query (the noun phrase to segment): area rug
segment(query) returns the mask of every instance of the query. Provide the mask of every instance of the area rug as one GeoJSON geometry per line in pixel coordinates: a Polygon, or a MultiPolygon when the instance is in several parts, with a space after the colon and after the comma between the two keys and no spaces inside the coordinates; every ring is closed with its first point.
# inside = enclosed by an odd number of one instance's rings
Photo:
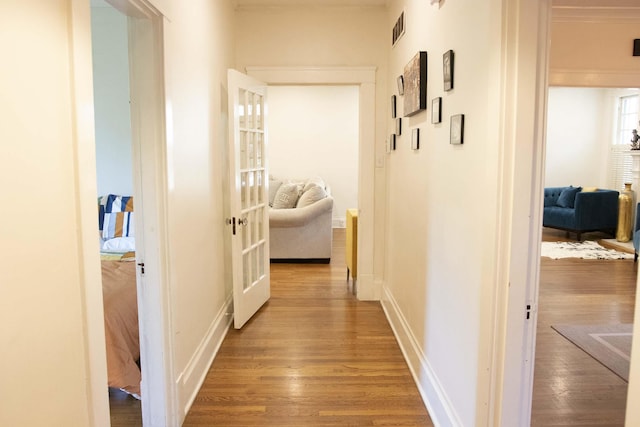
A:
{"type": "Polygon", "coordinates": [[[541,256],[548,257],[553,259],[568,258],[598,259],[605,260],[628,259],[633,259],[635,255],[624,252],[617,251],[613,249],[607,249],[594,241],[584,241],[582,242],[542,242],[541,251],[541,256]]]}
{"type": "Polygon", "coordinates": [[[613,324],[611,325],[553,325],[552,328],[624,380],[628,382],[629,374],[630,358],[632,338],[632,324],[613,324]]]}

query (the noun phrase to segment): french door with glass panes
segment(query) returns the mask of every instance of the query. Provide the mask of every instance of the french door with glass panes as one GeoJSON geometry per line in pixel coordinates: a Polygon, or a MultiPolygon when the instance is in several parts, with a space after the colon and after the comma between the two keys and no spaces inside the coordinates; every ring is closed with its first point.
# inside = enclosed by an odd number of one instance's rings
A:
{"type": "Polygon", "coordinates": [[[229,112],[229,135],[230,205],[231,213],[227,221],[232,237],[233,290],[234,306],[234,326],[238,330],[251,318],[270,297],[268,206],[266,152],[267,141],[266,122],[266,85],[246,75],[234,70],[228,71],[229,112]]]}

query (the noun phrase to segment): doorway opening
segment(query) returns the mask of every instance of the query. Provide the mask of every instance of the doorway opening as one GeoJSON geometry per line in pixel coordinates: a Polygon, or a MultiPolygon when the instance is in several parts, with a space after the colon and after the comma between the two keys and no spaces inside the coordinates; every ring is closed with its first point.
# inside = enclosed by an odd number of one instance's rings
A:
{"type": "Polygon", "coordinates": [[[346,209],[358,207],[358,188],[359,88],[353,85],[273,85],[269,87],[269,155],[270,173],[277,179],[297,179],[319,177],[329,186],[334,202],[332,224],[334,228],[345,228],[346,209]]]}
{"type": "MultiPolygon", "coordinates": [[[[592,241],[626,255],[626,260],[599,261],[576,259],[541,259],[538,293],[538,320],[533,388],[532,421],[541,425],[550,422],[577,423],[585,419],[602,419],[604,424],[624,424],[628,384],[621,370],[625,354],[630,355],[632,334],[622,330],[633,321],[637,269],[632,260],[633,246],[631,242],[620,242],[608,233],[598,231],[583,234],[581,240],[592,241]],[[551,401],[555,402],[554,409],[548,409],[551,401]],[[607,404],[593,405],[594,400],[607,404]]],[[[581,186],[584,191],[603,189],[621,191],[624,182],[633,182],[630,151],[631,129],[637,127],[638,117],[637,89],[590,87],[553,87],[548,90],[545,187],[581,186]],[[630,96],[635,96],[635,105],[630,110],[631,119],[622,120],[621,102],[630,96]]],[[[575,233],[567,237],[564,231],[542,228],[542,241],[575,241],[575,233]]]]}
{"type": "Polygon", "coordinates": [[[357,255],[358,277],[357,295],[360,300],[379,300],[381,295],[381,283],[374,282],[373,268],[374,264],[374,256],[373,243],[375,234],[374,225],[374,196],[375,154],[376,150],[375,137],[375,67],[314,67],[310,68],[300,67],[247,67],[248,74],[272,86],[321,85],[349,85],[358,87],[358,153],[357,206],[359,210],[357,243],[358,251],[357,255]]]}
{"type": "MultiPolygon", "coordinates": [[[[172,363],[171,331],[166,317],[169,312],[168,270],[166,201],[167,193],[165,134],[165,106],[163,84],[163,16],[146,1],[138,0],[91,0],[92,8],[109,8],[109,14],[120,22],[119,31],[125,32],[118,35],[126,51],[118,54],[128,58],[129,64],[119,69],[118,82],[129,83],[129,105],[110,106],[112,110],[120,113],[130,108],[130,144],[114,155],[112,146],[106,151],[114,157],[108,162],[112,167],[125,157],[124,152],[129,151],[131,161],[121,161],[131,166],[126,173],[116,167],[122,174],[131,176],[130,187],[123,185],[113,192],[128,192],[135,197],[135,216],[127,225],[129,232],[135,230],[135,255],[131,264],[135,270],[138,313],[138,326],[141,382],[139,386],[141,399],[141,417],[143,425],[169,425],[177,423],[177,415],[172,363]]],[[[112,119],[107,119],[108,125],[102,131],[112,139],[127,138],[120,135],[115,137],[111,132],[115,126],[112,119]]],[[[96,84],[114,84],[112,80],[96,78],[96,84]]],[[[119,217],[116,228],[121,229],[122,221],[119,217]]],[[[92,398],[99,401],[102,396],[96,395],[92,398]]],[[[101,393],[107,393],[106,386],[101,393]]]]}

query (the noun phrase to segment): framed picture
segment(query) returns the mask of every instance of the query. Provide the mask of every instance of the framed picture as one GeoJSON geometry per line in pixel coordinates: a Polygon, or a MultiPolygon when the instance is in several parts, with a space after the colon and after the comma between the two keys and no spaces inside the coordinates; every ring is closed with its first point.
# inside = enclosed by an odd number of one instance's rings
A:
{"type": "Polygon", "coordinates": [[[389,142],[390,146],[390,150],[392,151],[396,150],[396,135],[391,133],[389,142]]]}
{"type": "Polygon", "coordinates": [[[464,114],[459,114],[451,116],[450,121],[450,144],[459,145],[463,144],[464,140],[464,114]]]}
{"type": "Polygon", "coordinates": [[[414,128],[416,129],[412,129],[411,140],[411,149],[414,150],[419,150],[419,134],[420,136],[419,128],[414,128]]]}
{"type": "Polygon", "coordinates": [[[393,95],[391,97],[391,116],[392,118],[396,118],[397,117],[396,102],[396,97],[397,96],[393,95]]]}
{"type": "Polygon", "coordinates": [[[392,46],[396,46],[395,45],[400,38],[401,38],[403,34],[404,36],[405,28],[404,10],[397,19],[392,31],[392,46]]]}
{"type": "Polygon", "coordinates": [[[403,94],[404,96],[404,80],[403,75],[401,75],[397,77],[398,94],[402,96],[403,94]]]}
{"type": "Polygon", "coordinates": [[[431,121],[432,124],[436,124],[441,123],[442,107],[442,99],[441,97],[437,97],[432,100],[431,121]]]}
{"type": "Polygon", "coordinates": [[[453,89],[454,85],[454,53],[451,49],[443,54],[443,70],[444,90],[449,91],[453,89]]]}
{"type": "Polygon", "coordinates": [[[402,120],[401,118],[397,118],[396,121],[396,135],[400,136],[401,134],[402,136],[402,120]]]}
{"type": "Polygon", "coordinates": [[[404,116],[411,116],[416,114],[421,111],[426,109],[427,62],[427,51],[419,51],[404,68],[404,116]]]}

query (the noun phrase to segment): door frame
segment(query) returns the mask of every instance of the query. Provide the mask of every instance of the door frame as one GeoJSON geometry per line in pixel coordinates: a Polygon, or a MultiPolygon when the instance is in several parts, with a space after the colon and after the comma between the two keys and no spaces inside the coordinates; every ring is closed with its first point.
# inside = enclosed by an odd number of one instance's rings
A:
{"type": "Polygon", "coordinates": [[[167,136],[166,105],[164,86],[164,17],[160,12],[144,0],[107,0],[128,16],[132,143],[133,149],[133,164],[138,166],[134,174],[135,193],[140,196],[135,208],[142,220],[143,227],[135,227],[143,233],[143,251],[135,261],[144,264],[145,273],[143,278],[138,268],[138,302],[140,333],[141,367],[143,380],[141,385],[143,425],[157,426],[177,424],[179,418],[173,364],[173,337],[170,319],[171,309],[169,271],[167,200],[168,196],[167,154],[166,147],[167,136]]]}
{"type": "Polygon", "coordinates": [[[354,85],[359,87],[359,122],[358,207],[359,212],[358,223],[358,276],[357,297],[361,300],[379,300],[382,292],[382,282],[374,280],[374,246],[375,234],[374,195],[376,142],[375,138],[376,90],[376,67],[267,67],[249,66],[245,68],[247,74],[270,85],[354,85]]]}
{"type": "Polygon", "coordinates": [[[498,103],[501,123],[497,137],[501,148],[499,154],[501,175],[498,183],[500,204],[498,214],[497,258],[495,266],[497,283],[488,308],[493,318],[491,322],[491,374],[488,393],[490,397],[486,425],[529,425],[531,417],[540,261],[540,238],[542,230],[542,216],[545,152],[547,83],[551,6],[551,0],[528,2],[524,0],[502,1],[503,11],[502,57],[499,99],[492,100],[498,103]]]}
{"type": "MultiPolygon", "coordinates": [[[[144,225],[142,251],[145,263],[145,280],[155,285],[143,287],[138,279],[139,322],[141,329],[141,352],[143,381],[141,385],[143,424],[157,426],[177,424],[178,416],[173,369],[173,355],[171,343],[168,257],[167,196],[165,96],[164,92],[163,15],[146,0],[105,0],[129,18],[129,49],[132,98],[140,99],[140,110],[135,113],[132,105],[133,160],[135,166],[144,159],[145,167],[135,185],[136,194],[144,194],[143,199],[136,202],[136,210],[144,225]]],[[[73,83],[74,125],[78,140],[76,163],[78,186],[78,221],[81,225],[81,237],[79,255],[83,275],[85,339],[86,344],[88,411],[92,426],[108,425],[110,417],[108,400],[104,322],[99,256],[95,248],[96,226],[96,198],[95,185],[82,185],[83,182],[95,181],[95,129],[93,115],[93,77],[91,47],[90,0],[70,0],[70,69],[73,83]]]]}

